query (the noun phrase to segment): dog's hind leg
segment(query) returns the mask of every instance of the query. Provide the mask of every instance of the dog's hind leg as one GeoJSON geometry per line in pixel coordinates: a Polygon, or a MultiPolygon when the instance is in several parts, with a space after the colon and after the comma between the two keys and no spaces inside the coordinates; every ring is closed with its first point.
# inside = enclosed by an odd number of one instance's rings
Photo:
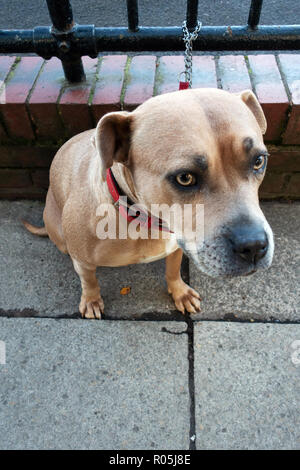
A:
{"type": "Polygon", "coordinates": [[[190,313],[195,313],[200,310],[200,298],[199,294],[182,280],[180,270],[183,253],[180,248],[166,257],[166,279],[168,287],[168,291],[172,296],[175,303],[176,307],[180,312],[184,314],[185,310],[190,313]]]}
{"type": "Polygon", "coordinates": [[[96,277],[96,267],[94,266],[87,265],[74,259],[72,259],[75,271],[76,271],[80,278],[82,289],[82,293],[81,300],[79,306],[79,310],[81,314],[82,318],[91,319],[101,319],[101,315],[104,311],[104,303],[102,298],[100,294],[100,287],[96,277]]]}

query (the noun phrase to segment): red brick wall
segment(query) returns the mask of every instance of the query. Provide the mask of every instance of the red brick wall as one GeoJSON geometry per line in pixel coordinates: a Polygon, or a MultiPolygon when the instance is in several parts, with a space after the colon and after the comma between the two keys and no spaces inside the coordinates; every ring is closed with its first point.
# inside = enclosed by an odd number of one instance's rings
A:
{"type": "MultiPolygon", "coordinates": [[[[48,168],[57,149],[65,140],[82,131],[94,127],[100,118],[107,112],[123,109],[131,110],[153,95],[177,90],[179,74],[184,70],[183,56],[166,56],[158,58],[152,55],[129,57],[125,55],[113,55],[92,59],[88,57],[83,58],[87,79],[86,83],[71,86],[65,82],[60,61],[54,58],[47,62],[38,57],[0,57],[0,145],[0,197],[14,198],[19,197],[43,198],[48,184],[48,168]]],[[[194,56],[193,69],[193,87],[219,87],[232,92],[236,92],[252,87],[262,105],[268,122],[266,138],[271,154],[267,175],[261,189],[261,196],[265,198],[283,197],[288,198],[300,198],[300,54],[262,54],[254,55],[194,56]]]]}

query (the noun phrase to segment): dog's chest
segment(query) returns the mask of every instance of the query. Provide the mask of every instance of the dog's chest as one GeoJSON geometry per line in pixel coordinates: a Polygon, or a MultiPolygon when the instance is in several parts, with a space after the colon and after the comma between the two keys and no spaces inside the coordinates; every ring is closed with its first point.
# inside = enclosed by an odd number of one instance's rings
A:
{"type": "Polygon", "coordinates": [[[159,240],[155,241],[153,239],[152,243],[145,244],[144,249],[141,247],[139,263],[147,263],[155,261],[163,258],[174,252],[178,247],[175,235],[172,234],[168,240],[162,240],[164,241],[159,240]]]}

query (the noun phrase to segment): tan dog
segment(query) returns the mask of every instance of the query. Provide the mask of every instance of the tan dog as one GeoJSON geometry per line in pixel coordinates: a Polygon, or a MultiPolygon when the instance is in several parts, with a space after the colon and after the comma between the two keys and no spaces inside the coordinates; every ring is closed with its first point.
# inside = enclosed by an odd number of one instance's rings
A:
{"type": "MultiPolygon", "coordinates": [[[[255,95],[249,90],[237,95],[215,89],[195,89],[170,93],[152,98],[132,112],[116,112],[105,115],[95,129],[84,132],[67,141],[56,154],[50,170],[50,183],[44,213],[45,228],[37,228],[24,223],[32,233],[49,236],[61,251],[70,255],[81,281],[82,293],[79,309],[84,318],[101,318],[104,306],[95,272],[97,266],[119,266],[152,261],[166,256],[166,277],[168,288],[179,311],[194,313],[200,310],[199,294],[183,282],[180,273],[182,250],[189,255],[202,271],[212,276],[228,276],[245,275],[270,266],[274,249],[272,232],[259,206],[258,189],[265,172],[267,153],[262,136],[266,130],[266,121],[255,95]],[[160,232],[159,239],[98,239],[97,226],[101,217],[96,213],[100,204],[113,202],[105,180],[106,170],[111,167],[119,187],[132,201],[144,204],[150,213],[152,204],[194,204],[204,204],[204,238],[201,242],[186,240],[177,230],[176,220],[174,232],[165,240],[160,232]]],[[[111,205],[114,215],[118,214],[118,208],[111,205]]],[[[119,224],[128,224],[125,218],[119,224]]]]}

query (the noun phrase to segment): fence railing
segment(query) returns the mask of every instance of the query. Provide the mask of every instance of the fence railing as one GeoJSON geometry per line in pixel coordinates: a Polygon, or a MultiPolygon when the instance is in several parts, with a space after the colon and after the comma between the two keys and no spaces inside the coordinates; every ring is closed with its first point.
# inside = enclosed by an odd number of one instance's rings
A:
{"type": "MultiPolygon", "coordinates": [[[[126,52],[143,51],[179,51],[184,49],[181,26],[175,27],[140,27],[138,20],[138,0],[127,0],[128,22],[128,28],[122,27],[96,27],[92,25],[78,25],[74,22],[71,4],[69,0],[46,0],[53,26],[45,27],[38,26],[30,30],[0,30],[0,53],[35,53],[46,59],[56,56],[61,59],[66,79],[72,82],[79,82],[85,79],[81,57],[87,55],[95,58],[101,51],[122,51],[126,52]]],[[[202,26],[200,34],[193,44],[193,49],[199,51],[274,50],[300,50],[300,25],[265,25],[259,26],[259,21],[263,0],[251,0],[247,26],[202,26]]],[[[187,12],[186,17],[188,29],[193,29],[197,23],[198,11],[198,0],[187,0],[187,12]]]]}

